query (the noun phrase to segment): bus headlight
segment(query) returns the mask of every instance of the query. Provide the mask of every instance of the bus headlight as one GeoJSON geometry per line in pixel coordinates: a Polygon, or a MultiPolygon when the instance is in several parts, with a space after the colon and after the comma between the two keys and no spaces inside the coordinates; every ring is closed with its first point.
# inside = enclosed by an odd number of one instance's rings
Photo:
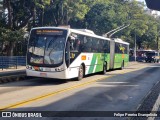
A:
{"type": "Polygon", "coordinates": [[[26,66],[26,69],[29,69],[29,66],[26,66]]]}
{"type": "Polygon", "coordinates": [[[31,70],[33,68],[31,66],[27,65],[26,68],[27,69],[31,70]]]}
{"type": "Polygon", "coordinates": [[[59,72],[65,70],[62,68],[55,68],[55,71],[59,72]]]}

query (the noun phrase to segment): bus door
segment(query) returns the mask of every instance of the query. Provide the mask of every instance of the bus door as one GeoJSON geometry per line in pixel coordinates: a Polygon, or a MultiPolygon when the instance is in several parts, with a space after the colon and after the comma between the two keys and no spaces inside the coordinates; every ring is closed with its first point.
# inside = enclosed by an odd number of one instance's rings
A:
{"type": "Polygon", "coordinates": [[[69,67],[70,63],[70,48],[71,44],[70,46],[70,40],[69,39],[71,38],[68,38],[66,45],[65,56],[66,66],[69,67]]]}
{"type": "Polygon", "coordinates": [[[76,37],[69,36],[67,41],[66,48],[66,56],[65,54],[66,58],[66,64],[68,68],[72,62],[76,59],[79,54],[79,50],[77,46],[78,46],[78,39],[74,38],[76,37]]]}
{"type": "Polygon", "coordinates": [[[115,42],[116,41],[112,40],[110,42],[110,69],[114,69],[114,64],[115,50],[115,42]]]}

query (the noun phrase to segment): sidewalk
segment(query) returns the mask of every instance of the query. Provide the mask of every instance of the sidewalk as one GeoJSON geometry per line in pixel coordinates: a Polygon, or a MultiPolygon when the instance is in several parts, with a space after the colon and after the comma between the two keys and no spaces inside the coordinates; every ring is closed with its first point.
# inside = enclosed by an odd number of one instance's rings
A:
{"type": "Polygon", "coordinates": [[[26,66],[17,66],[17,70],[16,68],[10,68],[1,70],[3,69],[0,69],[0,77],[11,75],[24,74],[25,74],[25,72],[26,66]]]}

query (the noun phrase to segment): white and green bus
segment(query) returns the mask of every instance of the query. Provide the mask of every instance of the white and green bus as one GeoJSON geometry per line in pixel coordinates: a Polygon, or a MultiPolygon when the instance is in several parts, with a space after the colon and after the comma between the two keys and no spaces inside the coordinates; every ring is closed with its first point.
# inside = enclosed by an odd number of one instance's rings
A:
{"type": "Polygon", "coordinates": [[[51,78],[64,79],[78,78],[78,80],[82,79],[84,76],[92,73],[101,72],[105,74],[107,70],[112,69],[118,68],[122,68],[128,64],[129,58],[129,43],[123,41],[119,39],[114,39],[114,40],[97,35],[93,32],[89,30],[83,29],[75,29],[56,27],[38,27],[31,30],[29,39],[27,55],[27,63],[26,70],[27,76],[31,76],[51,78]]]}

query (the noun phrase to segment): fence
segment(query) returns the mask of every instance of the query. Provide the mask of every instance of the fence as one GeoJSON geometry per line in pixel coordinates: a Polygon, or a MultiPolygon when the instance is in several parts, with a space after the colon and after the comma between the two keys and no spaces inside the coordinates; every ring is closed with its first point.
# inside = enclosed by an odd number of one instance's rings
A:
{"type": "Polygon", "coordinates": [[[3,69],[13,68],[17,69],[17,66],[25,66],[26,64],[26,56],[0,56],[0,69],[4,70],[3,69]]]}

